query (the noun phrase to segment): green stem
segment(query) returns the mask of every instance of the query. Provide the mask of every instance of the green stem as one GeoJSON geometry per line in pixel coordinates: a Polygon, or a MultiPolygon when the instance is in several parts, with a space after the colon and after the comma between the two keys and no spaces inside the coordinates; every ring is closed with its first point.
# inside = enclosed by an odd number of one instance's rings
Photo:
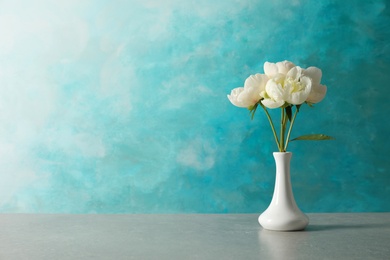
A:
{"type": "Polygon", "coordinates": [[[281,147],[276,133],[274,125],[270,116],[266,108],[263,104],[260,103],[260,104],[264,110],[268,119],[269,123],[270,123],[273,134],[277,145],[280,152],[281,152],[281,147]]]}
{"type": "Polygon", "coordinates": [[[286,145],[285,143],[284,151],[287,151],[288,144],[290,139],[290,135],[293,127],[293,125],[295,121],[295,119],[299,111],[299,107],[297,107],[293,117],[290,124],[286,140],[286,145]]]}
{"type": "Polygon", "coordinates": [[[285,129],[285,125],[284,116],[285,118],[284,108],[281,108],[281,121],[280,138],[280,144],[279,151],[283,152],[284,141],[285,129]]]}

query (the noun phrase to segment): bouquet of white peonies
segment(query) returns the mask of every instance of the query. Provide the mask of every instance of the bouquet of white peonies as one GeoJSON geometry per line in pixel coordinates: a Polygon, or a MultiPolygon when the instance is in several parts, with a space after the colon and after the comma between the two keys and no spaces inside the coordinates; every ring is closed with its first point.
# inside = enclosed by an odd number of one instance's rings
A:
{"type": "MultiPolygon", "coordinates": [[[[310,106],[321,101],[325,96],[327,91],[327,87],[321,84],[322,72],[319,68],[315,67],[302,68],[289,61],[284,61],[275,63],[265,62],[264,67],[264,74],[257,73],[248,77],[245,82],[243,87],[236,88],[232,90],[228,98],[233,105],[250,109],[252,119],[259,105],[265,112],[271,126],[279,152],[286,152],[290,138],[291,131],[293,127],[295,119],[299,111],[300,106],[305,103],[310,106]],[[273,109],[277,108],[281,108],[281,124],[279,138],[267,108],[273,109]],[[289,124],[288,131],[287,131],[287,124],[289,124]]],[[[303,136],[290,140],[324,140],[333,139],[332,137],[321,134],[312,134],[303,136]]]]}

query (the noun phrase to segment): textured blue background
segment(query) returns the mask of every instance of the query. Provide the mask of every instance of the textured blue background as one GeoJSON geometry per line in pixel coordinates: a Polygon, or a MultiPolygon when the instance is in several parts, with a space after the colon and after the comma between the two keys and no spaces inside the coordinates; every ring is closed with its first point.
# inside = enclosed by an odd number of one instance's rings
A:
{"type": "Polygon", "coordinates": [[[3,0],[0,6],[0,212],[132,213],[225,212],[262,212],[271,201],[274,179],[274,164],[272,153],[276,148],[266,117],[261,112],[251,121],[247,110],[234,107],[226,97],[230,90],[242,85],[248,75],[263,71],[262,64],[266,61],[290,60],[303,67],[313,65],[323,69],[323,83],[328,86],[328,94],[324,100],[313,108],[302,107],[292,136],[313,133],[324,133],[335,137],[336,141],[291,143],[289,150],[293,152],[292,175],[295,197],[302,210],[310,212],[363,211],[390,211],[389,109],[390,85],[390,1],[228,0],[205,1],[158,0],[120,1],[41,0],[27,1],[3,0]]]}

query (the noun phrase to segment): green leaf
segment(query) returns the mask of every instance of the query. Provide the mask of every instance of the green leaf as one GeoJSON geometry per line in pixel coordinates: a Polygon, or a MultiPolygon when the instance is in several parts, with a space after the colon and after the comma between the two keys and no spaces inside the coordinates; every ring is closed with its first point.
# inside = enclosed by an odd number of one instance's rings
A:
{"type": "Polygon", "coordinates": [[[292,118],[292,107],[291,106],[287,106],[285,109],[287,116],[289,121],[291,122],[292,118]]]}
{"type": "Polygon", "coordinates": [[[293,139],[290,141],[301,140],[312,140],[316,141],[323,140],[333,140],[336,138],[322,134],[310,134],[308,135],[304,135],[293,139]]]}
{"type": "Polygon", "coordinates": [[[255,105],[248,108],[250,111],[251,116],[251,120],[253,120],[256,110],[258,106],[258,103],[255,104],[255,105]]]}
{"type": "Polygon", "coordinates": [[[313,103],[314,104],[315,103],[307,102],[308,101],[304,102],[310,107],[314,107],[313,103]]]}

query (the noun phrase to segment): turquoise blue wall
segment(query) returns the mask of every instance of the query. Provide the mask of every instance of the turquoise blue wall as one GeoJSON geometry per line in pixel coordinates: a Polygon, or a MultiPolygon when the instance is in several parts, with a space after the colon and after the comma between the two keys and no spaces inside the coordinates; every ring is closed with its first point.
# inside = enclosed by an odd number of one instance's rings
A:
{"type": "Polygon", "coordinates": [[[302,107],[292,135],[323,133],[336,137],[334,141],[292,143],[289,150],[293,152],[292,177],[295,195],[300,207],[307,212],[364,211],[390,211],[389,109],[390,85],[390,1],[330,1],[209,0],[187,1],[176,0],[84,1],[77,0],[41,1],[3,0],[0,6],[0,212],[130,213],[233,212],[262,212],[271,200],[275,171],[272,153],[277,149],[264,114],[257,113],[254,120],[250,120],[248,111],[232,106],[226,96],[232,89],[242,85],[248,75],[263,71],[262,66],[265,61],[290,60],[303,67],[316,66],[323,70],[323,83],[328,86],[328,94],[324,100],[313,108],[302,107]]]}

